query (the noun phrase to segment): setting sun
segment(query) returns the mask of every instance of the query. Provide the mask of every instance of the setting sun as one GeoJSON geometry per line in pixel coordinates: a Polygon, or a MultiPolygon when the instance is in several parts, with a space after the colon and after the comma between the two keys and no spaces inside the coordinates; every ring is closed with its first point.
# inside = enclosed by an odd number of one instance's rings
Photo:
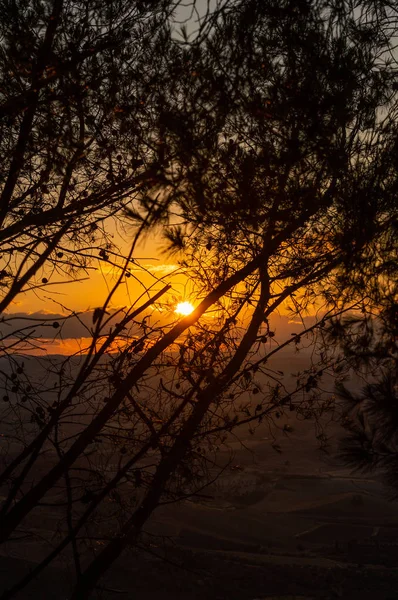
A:
{"type": "Polygon", "coordinates": [[[190,314],[194,309],[194,306],[189,302],[185,301],[178,304],[177,305],[175,311],[178,314],[183,315],[185,316],[190,314]]]}

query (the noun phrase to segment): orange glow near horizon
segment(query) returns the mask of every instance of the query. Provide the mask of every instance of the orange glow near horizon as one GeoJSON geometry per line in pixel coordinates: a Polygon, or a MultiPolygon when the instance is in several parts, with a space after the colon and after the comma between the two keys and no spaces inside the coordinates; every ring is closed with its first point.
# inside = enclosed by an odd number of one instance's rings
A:
{"type": "Polygon", "coordinates": [[[186,316],[192,313],[195,307],[189,302],[185,301],[177,304],[175,311],[175,313],[179,314],[180,315],[186,316]]]}

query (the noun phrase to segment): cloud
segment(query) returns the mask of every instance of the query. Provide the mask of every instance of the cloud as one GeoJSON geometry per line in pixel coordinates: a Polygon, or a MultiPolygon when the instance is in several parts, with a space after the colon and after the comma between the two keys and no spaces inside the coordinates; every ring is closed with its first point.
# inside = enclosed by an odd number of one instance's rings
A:
{"type": "Polygon", "coordinates": [[[176,271],[180,268],[179,265],[173,264],[159,264],[155,265],[149,264],[145,264],[140,267],[136,267],[130,268],[130,272],[142,272],[143,269],[152,273],[160,273],[167,274],[176,271]]]}
{"type": "MultiPolygon", "coordinates": [[[[67,315],[48,311],[26,312],[19,312],[3,314],[0,323],[0,339],[7,340],[25,335],[46,340],[61,341],[86,339],[90,338],[95,327],[95,311],[101,310],[94,308],[80,313],[67,315]]],[[[101,335],[105,335],[118,323],[122,320],[126,313],[123,307],[110,309],[103,320],[107,322],[101,331],[101,335]]],[[[161,314],[153,305],[140,314],[139,321],[144,317],[152,317],[159,324],[167,324],[170,314],[161,314]]],[[[130,334],[135,335],[135,331],[130,334]]]]}
{"type": "MultiPolygon", "coordinates": [[[[44,311],[34,312],[33,313],[21,312],[9,314],[4,314],[0,326],[0,337],[15,335],[18,332],[24,332],[45,339],[49,339],[60,338],[64,340],[90,337],[90,333],[93,327],[93,320],[94,310],[90,310],[74,315],[68,315],[44,311]]],[[[120,313],[115,313],[111,318],[106,330],[109,331],[110,327],[120,320],[120,313]]]]}
{"type": "MultiPolygon", "coordinates": [[[[3,315],[0,321],[0,338],[5,346],[10,346],[25,335],[34,339],[37,344],[37,350],[32,350],[32,347],[24,343],[23,351],[29,354],[41,355],[45,354],[50,355],[54,354],[69,355],[84,351],[90,345],[92,332],[94,327],[93,319],[95,309],[75,314],[67,315],[48,311],[26,312],[17,312],[3,315]]],[[[272,316],[270,320],[270,329],[275,332],[275,336],[272,340],[272,344],[282,343],[295,334],[299,334],[304,330],[303,323],[286,315],[281,314],[272,316]]],[[[171,309],[162,311],[157,307],[152,306],[146,312],[141,314],[139,318],[150,317],[148,323],[157,326],[168,325],[176,317],[171,309]]],[[[114,308],[111,314],[105,316],[110,319],[101,334],[106,335],[121,319],[125,312],[114,308]]],[[[306,327],[313,325],[316,319],[312,316],[308,316],[303,320],[306,327]]],[[[132,337],[142,334],[142,330],[134,327],[131,333],[132,337]]],[[[13,351],[22,350],[20,342],[17,347],[13,346],[13,351]]],[[[168,269],[176,265],[166,265],[168,269]]],[[[157,268],[161,268],[165,265],[156,265],[157,268]]]]}

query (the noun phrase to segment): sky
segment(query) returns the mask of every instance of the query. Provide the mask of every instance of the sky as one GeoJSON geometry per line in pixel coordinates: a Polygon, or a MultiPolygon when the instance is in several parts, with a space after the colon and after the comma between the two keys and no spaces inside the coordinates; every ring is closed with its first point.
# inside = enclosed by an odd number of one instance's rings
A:
{"type": "MultiPolygon", "coordinates": [[[[90,310],[102,305],[109,291],[110,287],[116,280],[120,270],[109,262],[105,261],[98,256],[98,260],[94,260],[89,271],[80,271],[76,276],[76,280],[65,283],[65,278],[55,273],[51,275],[47,272],[39,273],[38,282],[44,275],[49,279],[48,284],[42,286],[37,289],[20,294],[8,312],[21,312],[30,313],[40,311],[59,312],[63,305],[67,310],[82,311],[90,310]]],[[[159,233],[155,233],[142,240],[133,254],[137,264],[130,268],[132,276],[124,281],[112,299],[112,306],[117,307],[130,305],[141,295],[145,288],[155,285],[155,290],[165,283],[161,279],[167,276],[169,283],[171,273],[175,272],[178,268],[175,260],[168,260],[161,250],[161,238],[159,233]],[[156,285],[157,280],[161,281],[156,285]]],[[[126,234],[122,237],[110,222],[108,229],[113,230],[114,241],[121,248],[122,252],[127,252],[133,237],[132,230],[130,240],[126,234]]],[[[184,282],[180,275],[179,279],[174,277],[174,293],[183,294],[184,282]]]]}
{"type": "MultiPolygon", "coordinates": [[[[102,306],[120,271],[109,262],[105,261],[98,256],[98,260],[94,260],[88,272],[81,271],[77,274],[74,281],[65,282],[65,277],[44,271],[38,275],[35,289],[19,294],[7,312],[21,319],[31,316],[36,319],[60,320],[73,312],[81,314],[84,322],[88,328],[92,322],[93,310],[102,306]],[[41,284],[42,277],[46,277],[49,283],[41,284]]],[[[165,283],[172,283],[172,290],[164,297],[165,302],[169,301],[171,305],[188,300],[195,304],[195,298],[188,297],[189,279],[178,271],[177,259],[167,257],[162,250],[162,242],[160,233],[155,231],[142,240],[134,253],[136,264],[131,267],[131,276],[123,281],[113,296],[110,305],[110,311],[133,305],[144,292],[143,301],[148,298],[148,288],[150,294],[156,293],[165,283]]],[[[86,343],[88,331],[73,318],[58,331],[54,331],[50,325],[38,329],[38,333],[43,339],[52,340],[44,343],[48,352],[69,352],[86,343]]],[[[113,236],[116,244],[121,247],[122,253],[127,253],[134,236],[133,228],[122,230],[115,221],[109,220],[106,227],[113,236]]],[[[191,11],[182,6],[176,20],[182,23],[187,21],[189,31],[193,30],[191,11]]],[[[198,0],[196,5],[199,14],[203,15],[207,7],[214,8],[216,0],[198,0]]],[[[289,334],[290,321],[285,316],[280,323],[280,329],[289,334]]],[[[5,326],[11,330],[19,321],[14,320],[5,326]]],[[[159,319],[166,316],[159,314],[159,319]]]]}
{"type": "MultiPolygon", "coordinates": [[[[66,354],[75,353],[89,345],[89,331],[93,326],[93,314],[95,309],[102,307],[121,270],[98,256],[98,260],[93,261],[90,270],[78,272],[74,280],[67,281],[64,276],[46,271],[39,273],[36,282],[39,286],[20,294],[6,312],[5,322],[1,327],[2,335],[12,336],[12,332],[21,327],[34,327],[35,336],[41,338],[40,349],[35,353],[66,354]],[[59,322],[61,326],[58,330],[52,327],[52,322],[59,322]],[[79,318],[64,319],[73,313],[79,314],[79,318]],[[49,280],[42,285],[41,280],[44,275],[49,280]],[[39,321],[43,321],[45,325],[40,325],[39,321]]],[[[162,305],[168,304],[160,313],[158,305],[147,312],[154,313],[152,321],[167,323],[177,317],[174,310],[179,301],[194,300],[187,295],[188,279],[181,272],[176,257],[168,259],[162,250],[162,242],[160,231],[152,231],[149,235],[141,239],[134,252],[135,263],[130,266],[130,278],[125,277],[113,296],[108,308],[110,312],[120,309],[128,309],[138,301],[138,306],[146,301],[167,284],[172,284],[172,289],[161,298],[162,305]]],[[[121,231],[114,221],[108,220],[107,231],[112,233],[114,242],[120,249],[126,255],[134,238],[134,229],[121,231]]],[[[116,258],[115,262],[124,263],[116,258]]]]}
{"type": "MultiPolygon", "coordinates": [[[[48,277],[48,283],[36,289],[18,295],[17,299],[7,312],[5,323],[1,326],[2,334],[13,338],[13,331],[22,327],[30,327],[38,341],[35,350],[24,348],[30,353],[41,355],[46,354],[60,354],[67,355],[78,352],[84,352],[90,343],[90,331],[93,327],[94,310],[102,306],[119,274],[119,270],[99,257],[93,262],[91,271],[78,273],[75,281],[65,282],[62,277],[56,275],[48,277]],[[61,324],[59,328],[53,328],[53,322],[61,324]],[[67,318],[73,314],[78,314],[78,317],[67,318]]],[[[168,283],[173,286],[162,298],[160,302],[145,313],[151,316],[151,324],[165,325],[179,317],[175,312],[176,304],[189,300],[194,305],[198,299],[189,294],[190,283],[188,278],[179,270],[178,257],[168,258],[162,250],[162,242],[160,231],[151,232],[137,246],[134,256],[137,264],[133,264],[130,270],[131,277],[125,278],[112,298],[109,307],[110,313],[122,309],[129,309],[137,300],[139,306],[168,283]]],[[[294,333],[303,328],[303,324],[292,321],[282,310],[280,314],[275,315],[272,321],[276,334],[275,341],[283,342],[294,333]]],[[[126,253],[133,239],[134,232],[124,231],[123,236],[113,222],[109,222],[109,227],[113,233],[115,242],[126,253]]],[[[312,324],[314,318],[309,316],[307,324],[312,324]]],[[[110,325],[118,320],[114,318],[110,325]]],[[[39,282],[43,274],[39,274],[39,282]]]]}
{"type": "MultiPolygon", "coordinates": [[[[101,305],[107,294],[110,286],[117,276],[117,269],[101,260],[95,261],[89,273],[79,272],[76,282],[65,284],[64,278],[44,272],[39,275],[37,283],[40,283],[43,276],[49,279],[49,284],[19,295],[7,312],[32,314],[40,311],[54,313],[62,312],[62,305],[73,311],[89,311],[96,307],[101,305]]],[[[143,288],[153,285],[156,277],[161,278],[175,270],[175,261],[169,260],[161,251],[161,240],[159,235],[155,233],[149,236],[139,244],[134,256],[145,268],[147,272],[140,272],[141,285],[133,276],[126,280],[113,297],[112,306],[118,307],[130,304],[142,293],[143,288]]],[[[176,36],[181,26],[186,26],[189,35],[195,35],[198,20],[202,19],[206,13],[212,11],[227,0],[195,0],[195,2],[180,2],[173,19],[176,36]]],[[[116,243],[126,252],[134,235],[133,228],[122,232],[120,227],[108,220],[107,228],[114,237],[116,243]]],[[[173,293],[184,300],[184,288],[187,280],[181,276],[173,278],[173,293]]],[[[131,271],[138,275],[138,268],[131,271]]]]}

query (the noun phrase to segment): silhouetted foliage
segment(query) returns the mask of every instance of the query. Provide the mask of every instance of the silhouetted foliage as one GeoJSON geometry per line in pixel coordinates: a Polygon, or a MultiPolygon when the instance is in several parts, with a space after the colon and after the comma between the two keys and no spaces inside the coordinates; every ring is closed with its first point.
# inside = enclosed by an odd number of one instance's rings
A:
{"type": "Polygon", "coordinates": [[[355,323],[343,321],[339,334],[339,342],[347,358],[347,364],[357,373],[362,373],[365,382],[360,393],[352,391],[343,385],[338,386],[339,395],[345,406],[345,424],[347,435],[342,445],[341,454],[346,463],[359,470],[375,470],[383,474],[386,482],[391,489],[392,494],[396,499],[397,491],[398,409],[398,355],[397,338],[398,331],[396,290],[393,286],[383,299],[379,297],[374,314],[365,315],[355,323]]]}
{"type": "Polygon", "coordinates": [[[156,144],[152,134],[152,121],[156,119],[159,90],[164,86],[165,66],[160,59],[168,42],[168,15],[173,9],[173,2],[62,2],[5,2],[1,4],[0,106],[1,182],[0,212],[2,259],[2,294],[0,310],[4,311],[21,291],[39,285],[45,285],[57,276],[69,278],[78,270],[88,266],[94,254],[107,261],[112,243],[105,220],[116,214],[123,219],[123,210],[132,206],[137,196],[144,196],[160,183],[156,144]],[[154,56],[159,57],[157,68],[153,69],[154,56]]]}
{"type": "MultiPolygon", "coordinates": [[[[194,496],[223,470],[216,456],[230,434],[245,424],[252,433],[265,422],[271,431],[289,411],[301,418],[319,418],[332,407],[320,388],[322,376],[353,367],[367,355],[375,369],[391,361],[388,333],[372,316],[372,309],[386,315],[395,279],[397,206],[396,147],[396,68],[393,51],[397,25],[393,6],[383,2],[344,3],[324,0],[236,0],[218,4],[201,18],[191,39],[186,25],[180,36],[171,13],[181,3],[105,2],[68,4],[56,3],[5,5],[11,16],[3,25],[2,75],[4,82],[12,62],[18,75],[5,83],[3,135],[3,221],[0,238],[5,257],[3,311],[27,286],[48,285],[53,272],[74,273],[90,268],[96,255],[117,269],[108,295],[89,316],[72,314],[89,338],[87,347],[75,356],[42,359],[43,377],[29,371],[20,342],[33,345],[46,328],[60,335],[67,324],[66,316],[43,317],[24,326],[16,315],[4,314],[3,348],[11,369],[2,371],[4,422],[8,427],[0,483],[7,492],[0,517],[0,541],[7,541],[48,499],[60,513],[60,541],[43,562],[1,598],[10,598],[69,546],[77,580],[72,598],[82,600],[91,594],[101,576],[125,548],[142,540],[145,525],[158,506],[194,496]],[[138,238],[156,233],[164,238],[167,250],[175,253],[196,309],[185,317],[170,316],[178,298],[168,295],[172,285],[155,278],[128,307],[113,307],[114,292],[130,278],[141,285],[135,253],[138,238]],[[271,361],[285,347],[299,349],[308,344],[314,348],[313,360],[289,388],[271,361]],[[109,241],[109,219],[136,225],[130,249],[122,256],[109,241]],[[272,321],[282,308],[302,324],[286,340],[278,337],[272,321]],[[317,312],[310,325],[304,320],[310,308],[317,312]],[[95,552],[93,538],[102,545],[95,552]]],[[[367,391],[374,415],[383,413],[380,450],[391,447],[394,431],[393,379],[387,373],[381,388],[370,382],[367,391]]],[[[369,443],[354,458],[364,464],[373,449],[369,443]]],[[[366,443],[366,421],[354,431],[366,443]]],[[[282,449],[272,438],[269,449],[279,453],[282,449]]]]}

